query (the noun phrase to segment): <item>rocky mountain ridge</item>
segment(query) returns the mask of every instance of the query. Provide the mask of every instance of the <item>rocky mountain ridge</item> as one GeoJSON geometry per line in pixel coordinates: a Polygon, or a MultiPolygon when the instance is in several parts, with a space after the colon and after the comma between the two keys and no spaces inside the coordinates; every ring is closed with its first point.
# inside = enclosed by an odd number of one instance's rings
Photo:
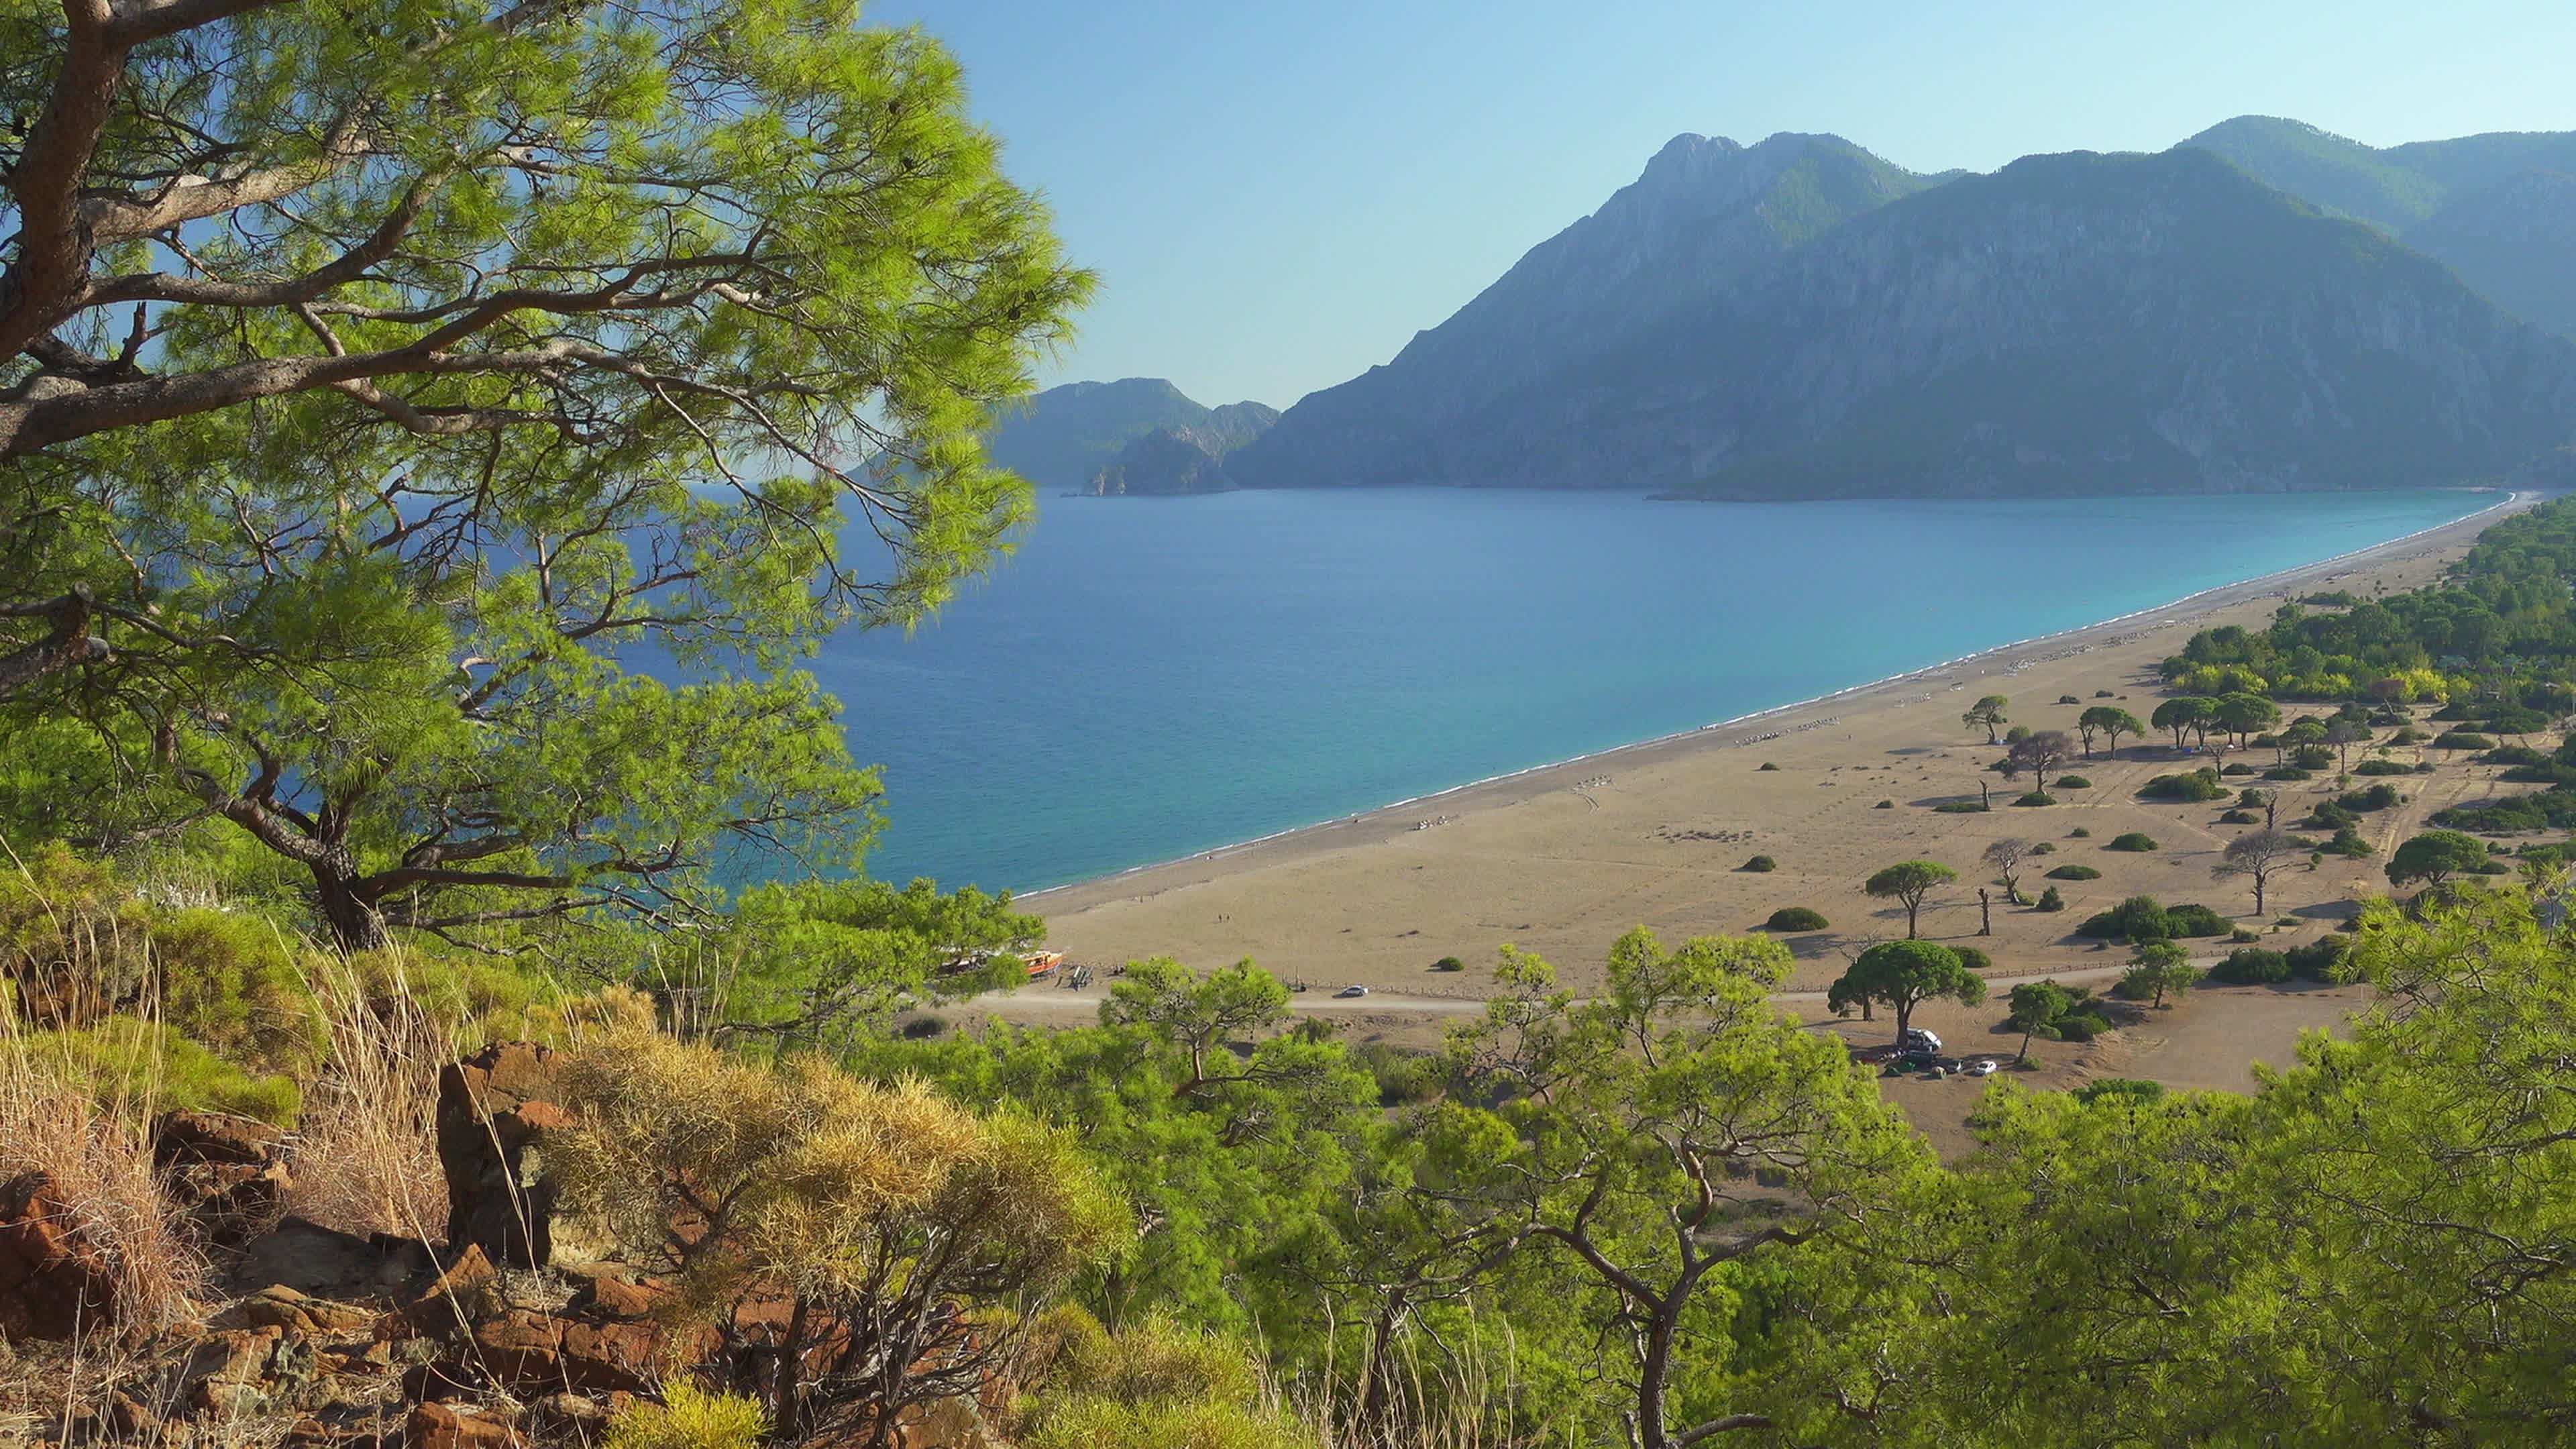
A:
{"type": "Polygon", "coordinates": [[[1636,184],[1550,242],[1388,365],[1304,399],[1225,467],[1244,486],[1644,487],[1698,496],[1776,498],[2427,486],[2496,475],[2576,434],[2576,348],[2506,315],[2436,263],[2356,222],[2323,215],[2197,145],[2154,155],[2028,157],[1991,175],[1941,180],[1900,172],[1835,138],[1778,137],[1750,149],[1685,137],[1668,146],[1636,184]]]}

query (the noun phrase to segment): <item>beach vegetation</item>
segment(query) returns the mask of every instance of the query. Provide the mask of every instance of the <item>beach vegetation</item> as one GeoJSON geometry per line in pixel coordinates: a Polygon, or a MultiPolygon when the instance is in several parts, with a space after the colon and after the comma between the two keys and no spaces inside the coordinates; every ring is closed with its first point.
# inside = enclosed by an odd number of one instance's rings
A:
{"type": "Polygon", "coordinates": [[[2062,694],[2056,702],[2060,705],[2081,705],[2081,699],[2077,696],[2072,694],[2062,694]]]}
{"type": "Polygon", "coordinates": [[[2127,852],[2149,852],[2159,849],[2158,841],[2143,832],[2132,832],[2121,833],[2105,844],[2104,850],[2127,852]]]}
{"type": "Polygon", "coordinates": [[[1874,809],[1891,809],[1895,808],[1895,802],[1891,799],[1884,799],[1884,798],[1871,807],[1874,809]]]}
{"type": "Polygon", "coordinates": [[[2040,841],[2029,845],[2027,853],[2032,856],[2041,856],[2055,853],[2057,848],[2053,842],[2045,841],[2040,841]]]}
{"type": "Polygon", "coordinates": [[[2056,787],[2060,789],[2079,790],[2091,788],[2092,782],[2086,777],[2079,775],[2061,775],[2056,782],[2056,787]]]}
{"type": "Polygon", "coordinates": [[[2247,946],[2233,951],[2210,968],[2206,976],[2209,981],[2231,985],[2258,985],[2279,983],[2291,979],[2292,971],[2287,956],[2282,952],[2247,946]]]}
{"type": "Polygon", "coordinates": [[[2078,998],[2076,994],[2052,980],[2018,983],[2009,993],[2006,1026],[2022,1032],[2022,1040],[2015,1058],[2027,1062],[2030,1043],[2034,1038],[2055,1040],[2060,1038],[2059,1023],[2072,1012],[2078,998]]]}
{"type": "Polygon", "coordinates": [[[2240,808],[2231,808],[2218,816],[2218,823],[2229,825],[2248,825],[2261,823],[2263,817],[2257,813],[2240,808]]]}
{"type": "Polygon", "coordinates": [[[1988,813],[1992,807],[1981,798],[1979,799],[1959,799],[1940,802],[1932,807],[1935,813],[1963,814],[1968,813],[1988,813]]]}
{"type": "Polygon", "coordinates": [[[2199,978],[2199,970],[2191,965],[2186,948],[2170,940],[2140,942],[2133,951],[2131,964],[2114,989],[2124,999],[2148,1001],[2154,1009],[2164,1009],[2167,994],[2179,995],[2187,991],[2199,978]]]}
{"type": "Polygon", "coordinates": [[[2267,781],[2286,783],[2304,782],[2314,778],[2314,772],[2305,768],[2294,766],[2275,766],[2261,771],[2261,778],[2267,781]]]}
{"type": "Polygon", "coordinates": [[[2305,847],[2293,836],[2273,828],[2241,835],[2228,843],[2213,871],[2223,877],[2243,877],[2251,883],[2255,915],[2265,914],[2268,886],[2275,876],[2292,865],[2305,851],[2305,847]]]}
{"type": "Polygon", "coordinates": [[[2257,775],[2257,767],[2243,762],[2234,762],[2224,766],[2220,771],[2221,777],[2239,777],[2257,775]]]}
{"type": "Polygon", "coordinates": [[[1777,870],[1777,862],[1767,854],[1757,854],[1747,859],[1745,863],[1739,867],[1739,871],[1755,873],[1767,873],[1777,870]]]}
{"type": "Polygon", "coordinates": [[[2006,779],[2015,779],[2026,770],[2034,776],[2034,793],[2044,795],[2048,786],[2048,775],[2075,757],[2075,741],[2063,731],[2043,730],[2028,734],[2012,743],[2000,767],[2006,779]]]}
{"type": "Polygon", "coordinates": [[[1882,1004],[1894,1012],[1898,1038],[1901,1042],[1910,1025],[1911,1012],[1925,1000],[1952,999],[1971,1006],[1985,999],[1985,981],[1964,963],[1958,951],[1938,943],[1911,940],[1881,943],[1862,952],[1836,984],[1844,999],[1882,1004]]]}
{"type": "Polygon", "coordinates": [[[1908,924],[1907,939],[1917,938],[1920,907],[1931,892],[1958,879],[1956,871],[1937,862],[1917,859],[1888,866],[1872,874],[1863,884],[1864,892],[1874,898],[1898,900],[1905,908],[1908,924]]]}
{"type": "Polygon", "coordinates": [[[2028,858],[2034,853],[2030,844],[2018,838],[2004,837],[1990,842],[1981,853],[1980,859],[1990,869],[2005,888],[2008,901],[2016,905],[2021,904],[2019,879],[2028,858]]]}
{"type": "Polygon", "coordinates": [[[1992,745],[1998,743],[1998,730],[2006,721],[2009,701],[2006,696],[1998,694],[1981,697],[1961,715],[1963,726],[1973,729],[1984,729],[1986,736],[1985,744],[1992,745]]]}
{"type": "Polygon", "coordinates": [[[2223,936],[2233,931],[2232,923],[2204,905],[2186,904],[2165,908],[2153,896],[2139,895],[2128,898],[2110,910],[2091,916],[2076,928],[2076,934],[2094,938],[2135,943],[2148,941],[2223,936]]]}
{"type": "Polygon", "coordinates": [[[2347,792],[2336,797],[2334,804],[2342,810],[2360,813],[2366,813],[2392,808],[2404,802],[2405,798],[2394,786],[2384,781],[2361,789],[2347,792]]]}
{"type": "Polygon", "coordinates": [[[2041,807],[2053,805],[2057,803],[2054,797],[2038,791],[2029,791],[2015,798],[2012,803],[2015,807],[2041,807]]]}
{"type": "Polygon", "coordinates": [[[1828,929],[1828,920],[1819,912],[1809,907],[1784,907],[1772,913],[1765,923],[1765,930],[1784,933],[1819,931],[1828,929]]]}
{"type": "Polygon", "coordinates": [[[2091,833],[2088,827],[2079,826],[2069,830],[2069,838],[2076,839],[2090,838],[2091,833]]]}
{"type": "Polygon", "coordinates": [[[2077,881],[2097,879],[2103,874],[2097,867],[2076,863],[2068,863],[2054,868],[2047,872],[2047,877],[2051,879],[2077,881]]]}
{"type": "Polygon", "coordinates": [[[1776,763],[1765,761],[1758,766],[1757,772],[1777,772],[1780,768],[1776,763]]]}
{"type": "Polygon", "coordinates": [[[2489,751],[2495,748],[2496,742],[2491,736],[2469,731],[2453,730],[2442,733],[2432,741],[2432,747],[2440,749],[2489,751]]]}
{"type": "Polygon", "coordinates": [[[1440,958],[1434,962],[1430,969],[1435,972],[1446,973],[1454,973],[1463,972],[1466,968],[1465,961],[1453,955],[1440,958]]]}
{"type": "Polygon", "coordinates": [[[2054,913],[2061,912],[2067,907],[2059,888],[2053,885],[2044,889],[2035,905],[2035,909],[2044,913],[2054,913]]]}
{"type": "Polygon", "coordinates": [[[2154,776],[2136,791],[2137,798],[2171,800],[2196,803],[2226,799],[2231,793],[2216,769],[2205,767],[2191,772],[2154,776]]]}
{"type": "Polygon", "coordinates": [[[2387,759],[2365,759],[2355,766],[2352,773],[2365,777],[2415,774],[2416,767],[2408,764],[2387,759]]]}
{"type": "Polygon", "coordinates": [[[2416,834],[2399,845],[2383,869],[2392,886],[2400,886],[2420,882],[2437,887],[2454,874],[2483,871],[2490,861],[2485,844],[2473,836],[2456,830],[2434,830],[2416,834]]]}
{"type": "Polygon", "coordinates": [[[2209,731],[2218,726],[2216,701],[2205,696],[2183,695],[2166,699],[2158,704],[2149,719],[2154,728],[2171,731],[2176,749],[2185,748],[2185,734],[2195,735],[2204,745],[2209,731]]]}

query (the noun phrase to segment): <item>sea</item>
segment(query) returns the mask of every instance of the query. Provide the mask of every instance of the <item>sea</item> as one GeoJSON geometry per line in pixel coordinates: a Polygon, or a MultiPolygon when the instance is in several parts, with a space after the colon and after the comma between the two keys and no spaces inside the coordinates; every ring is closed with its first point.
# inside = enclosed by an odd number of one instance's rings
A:
{"type": "Polygon", "coordinates": [[[868,861],[870,876],[1026,892],[1164,861],[1630,743],[1679,733],[2368,547],[2479,511],[2501,495],[2451,491],[2024,500],[1681,503],[1608,492],[1314,489],[1175,498],[1048,498],[1015,555],[910,636],[891,630],[842,635],[810,667],[843,702],[853,752],[882,767],[887,823],[868,861]]]}

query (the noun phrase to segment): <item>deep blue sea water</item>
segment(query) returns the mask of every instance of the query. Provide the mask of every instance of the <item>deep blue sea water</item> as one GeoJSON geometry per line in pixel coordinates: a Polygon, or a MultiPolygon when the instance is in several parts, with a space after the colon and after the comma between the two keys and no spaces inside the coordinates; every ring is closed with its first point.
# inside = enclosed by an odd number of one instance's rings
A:
{"type": "Polygon", "coordinates": [[[2379,543],[2476,511],[2497,496],[2444,492],[1964,502],[1656,503],[1628,493],[1301,490],[1176,499],[1049,499],[1019,554],[915,634],[844,635],[813,666],[846,706],[853,751],[884,766],[889,825],[869,863],[871,876],[1032,890],[1196,852],[1511,771],[1697,727],[2379,543]]]}

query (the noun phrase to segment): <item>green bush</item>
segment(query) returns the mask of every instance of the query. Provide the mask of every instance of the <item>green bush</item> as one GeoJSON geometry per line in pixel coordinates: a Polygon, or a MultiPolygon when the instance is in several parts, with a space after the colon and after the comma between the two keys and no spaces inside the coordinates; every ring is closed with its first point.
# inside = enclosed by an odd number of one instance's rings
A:
{"type": "Polygon", "coordinates": [[[2276,766],[2263,771],[2261,776],[2264,780],[2283,782],[2301,782],[2313,779],[2313,772],[2305,768],[2294,766],[2276,766]]]}
{"type": "Polygon", "coordinates": [[[1819,912],[1807,907],[1786,907],[1775,911],[1767,920],[1765,929],[1776,932],[1804,932],[1828,929],[1827,919],[1819,912]]]}
{"type": "Polygon", "coordinates": [[[2204,768],[2185,774],[2160,775],[2151,779],[2137,791],[2138,798],[2201,802],[2224,799],[2231,793],[2222,782],[2216,770],[2204,768]]]}
{"type": "Polygon", "coordinates": [[[2411,725],[2398,728],[2390,737],[2387,743],[2393,746],[2404,746],[2422,743],[2431,737],[2426,732],[2411,725]]]}
{"type": "Polygon", "coordinates": [[[31,1032],[22,1039],[29,1058],[41,1068],[86,1090],[106,1110],[129,1103],[148,1114],[171,1110],[228,1112],[291,1128],[300,1108],[300,1093],[293,1080],[281,1075],[253,1075],[165,1025],[128,1016],[109,1016],[92,1029],[31,1032]]]}
{"type": "Polygon", "coordinates": [[[2337,797],[2335,804],[2345,810],[2355,812],[2370,812],[2391,808],[2403,802],[2405,797],[2392,785],[2383,782],[2362,789],[2349,792],[2337,797]]]}
{"type": "Polygon", "coordinates": [[[2091,833],[2088,828],[2079,826],[2069,831],[2069,838],[2078,839],[2089,838],[2091,833]]]}
{"type": "Polygon", "coordinates": [[[2016,807],[2041,807],[2054,805],[2056,802],[2053,797],[2038,791],[2030,791],[2017,798],[2013,803],[2016,807]]]}
{"type": "Polygon", "coordinates": [[[2256,767],[2242,762],[2227,764],[2219,773],[2223,777],[2233,777],[2250,776],[2256,774],[2256,767]]]}
{"type": "Polygon", "coordinates": [[[1435,972],[1446,973],[1463,972],[1466,968],[1464,961],[1454,956],[1445,956],[1434,963],[1430,969],[1435,972]]]}
{"type": "Polygon", "coordinates": [[[675,1378],[663,1387],[663,1404],[637,1399],[610,1419],[604,1439],[605,1449],[759,1449],[767,1442],[768,1418],[758,1402],[748,1397],[703,1391],[685,1378],[675,1378]]]}
{"type": "Polygon", "coordinates": [[[2084,1012],[2062,1018],[2056,1023],[2062,1040],[2077,1042],[2088,1042],[2114,1028],[2107,1018],[2097,1012],[2084,1012]]]}
{"type": "Polygon", "coordinates": [[[1882,799],[1871,808],[1876,809],[1891,809],[1895,808],[1894,803],[1892,799],[1882,799]]]}
{"type": "Polygon", "coordinates": [[[2084,864],[2070,863],[2054,868],[2046,873],[2047,878],[2074,881],[2099,879],[2103,873],[2098,869],[2084,864]]]}
{"type": "Polygon", "coordinates": [[[2035,909],[2044,913],[2061,912],[2067,907],[2062,895],[2057,887],[2052,886],[2045,889],[2036,903],[2035,909]]]}
{"type": "Polygon", "coordinates": [[[2078,775],[2062,775],[2055,783],[2058,788],[2076,790],[2092,788],[2092,783],[2088,778],[2078,775]]]}
{"type": "Polygon", "coordinates": [[[2070,694],[2066,694],[2059,697],[2057,703],[2061,705],[2077,705],[2081,703],[2080,697],[2070,694]]]}
{"type": "Polygon", "coordinates": [[[2157,851],[2159,844],[2151,837],[2142,832],[2124,832],[2105,844],[2104,850],[2136,853],[2157,851]]]}
{"type": "Polygon", "coordinates": [[[2352,773],[2362,776],[2376,776],[2407,775],[2415,772],[2415,767],[2398,761],[2378,758],[2364,759],[2353,767],[2352,773]]]}
{"type": "Polygon", "coordinates": [[[1766,761],[1759,765],[1758,772],[1776,772],[1780,769],[1776,764],[1766,761]]]}
{"type": "Polygon", "coordinates": [[[2142,1104],[2155,1102],[2165,1094],[2163,1083],[2146,1079],[2105,1078],[2094,1081],[2076,1090],[2073,1094],[2078,1101],[2087,1105],[2106,1100],[2135,1102],[2142,1104]]]}
{"type": "Polygon", "coordinates": [[[1955,800],[1940,803],[1933,807],[1936,813],[1985,813],[1990,808],[1980,800],[1955,800]]]}
{"type": "MultiPolygon", "coordinates": [[[[2545,767],[2554,764],[2552,755],[2525,745],[2501,745],[2480,757],[2480,762],[2500,765],[2545,767]]],[[[2370,771],[2357,769],[2355,773],[2375,773],[2370,771]]]]}
{"type": "Polygon", "coordinates": [[[2203,904],[2189,903],[2165,909],[2153,896],[2139,895],[2126,899],[2112,909],[2087,918],[2075,931],[2079,936],[2142,943],[2150,941],[2229,935],[2234,924],[2203,904]]]}
{"type": "Polygon", "coordinates": [[[1767,855],[1758,854],[1748,859],[1739,869],[1746,872],[1763,873],[1774,871],[1777,867],[1773,858],[1767,855]]]}
{"type": "Polygon", "coordinates": [[[2231,943],[2245,945],[2257,942],[2260,938],[2259,933],[2252,929],[2239,926],[2230,933],[2228,938],[2231,943]]]}
{"type": "Polygon", "coordinates": [[[2496,741],[2487,735],[2466,731],[2453,730],[2445,732],[2432,741],[2433,747],[2442,749],[2487,751],[2496,748],[2496,741]]]}
{"type": "Polygon", "coordinates": [[[2346,935],[2329,934],[2310,944],[2290,948],[2283,953],[2293,978],[2309,980],[2334,980],[2339,967],[2352,948],[2352,940],[2346,935]]]}
{"type": "Polygon", "coordinates": [[[2239,825],[2260,824],[2263,817],[2251,811],[2240,809],[2231,809],[2218,816],[2220,824],[2239,825]]]}

